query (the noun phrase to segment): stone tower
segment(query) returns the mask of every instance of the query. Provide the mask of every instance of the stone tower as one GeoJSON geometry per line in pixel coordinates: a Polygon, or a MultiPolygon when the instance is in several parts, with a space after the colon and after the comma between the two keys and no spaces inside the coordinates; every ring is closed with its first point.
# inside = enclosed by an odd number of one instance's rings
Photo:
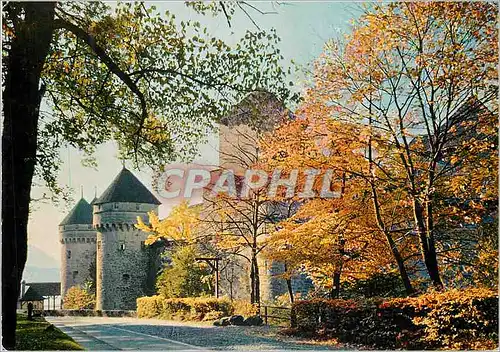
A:
{"type": "Polygon", "coordinates": [[[157,212],[160,202],[131,172],[124,167],[112,183],[101,196],[93,202],[93,224],[97,232],[97,259],[96,263],[97,271],[96,310],[131,310],[136,308],[136,299],[147,292],[148,277],[151,260],[148,249],[144,246],[144,242],[148,235],[135,227],[139,215],[147,224],[148,220],[147,213],[151,211],[157,212]]]}
{"type": "Polygon", "coordinates": [[[92,269],[92,264],[95,259],[96,251],[96,233],[92,226],[92,207],[83,197],[75,206],[59,225],[59,229],[61,248],[61,295],[63,299],[67,290],[71,287],[85,284],[94,274],[90,272],[92,269]]]}

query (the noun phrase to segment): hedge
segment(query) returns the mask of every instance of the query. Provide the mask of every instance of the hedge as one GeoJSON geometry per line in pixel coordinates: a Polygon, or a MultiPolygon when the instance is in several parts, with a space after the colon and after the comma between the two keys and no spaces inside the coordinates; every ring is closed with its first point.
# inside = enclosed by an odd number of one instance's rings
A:
{"type": "Polygon", "coordinates": [[[103,310],[85,309],[78,310],[62,309],[57,310],[45,310],[43,314],[46,316],[81,316],[104,317],[136,317],[136,311],[132,310],[109,310],[101,311],[103,310]]]}
{"type": "Polygon", "coordinates": [[[140,318],[154,318],[178,320],[215,320],[225,316],[229,316],[233,314],[235,310],[234,304],[229,299],[223,298],[201,297],[191,298],[166,298],[160,295],[155,296],[137,298],[137,316],[140,318]]]}
{"type": "Polygon", "coordinates": [[[423,349],[434,348],[473,349],[492,349],[498,347],[498,295],[496,291],[481,289],[468,289],[466,290],[454,290],[438,293],[430,293],[418,297],[390,299],[391,300],[373,299],[360,301],[352,300],[327,300],[319,299],[304,301],[297,301],[292,308],[296,317],[297,332],[334,337],[343,342],[356,343],[371,347],[388,349],[401,348],[423,349]]]}

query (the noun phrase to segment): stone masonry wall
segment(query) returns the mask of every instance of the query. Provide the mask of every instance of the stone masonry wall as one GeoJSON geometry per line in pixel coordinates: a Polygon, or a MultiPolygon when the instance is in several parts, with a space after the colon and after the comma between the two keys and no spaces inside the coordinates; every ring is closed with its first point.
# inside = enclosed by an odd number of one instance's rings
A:
{"type": "Polygon", "coordinates": [[[92,262],[95,258],[96,254],[96,233],[92,225],[83,224],[79,225],[65,225],[59,227],[61,250],[61,295],[64,299],[65,294],[70,287],[84,285],[86,281],[90,278],[91,274],[89,270],[92,262]]]}
{"type": "Polygon", "coordinates": [[[149,252],[144,244],[148,234],[136,229],[135,225],[139,216],[147,223],[148,218],[147,211],[156,211],[157,207],[153,205],[133,203],[108,203],[110,204],[94,205],[94,225],[97,230],[97,279],[96,310],[127,310],[136,308],[136,298],[145,295],[149,260],[149,252]]]}

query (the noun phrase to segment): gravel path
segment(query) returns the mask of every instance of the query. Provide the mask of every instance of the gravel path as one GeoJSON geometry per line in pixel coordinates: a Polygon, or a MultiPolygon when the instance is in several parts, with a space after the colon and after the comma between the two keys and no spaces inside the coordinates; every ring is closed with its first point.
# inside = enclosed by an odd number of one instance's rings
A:
{"type": "Polygon", "coordinates": [[[244,350],[248,351],[263,350],[324,350],[339,349],[343,347],[314,345],[302,342],[297,339],[276,335],[278,328],[265,326],[257,327],[239,327],[235,326],[221,327],[216,327],[203,323],[192,323],[167,321],[152,319],[120,318],[80,317],[54,317],[46,319],[71,336],[85,348],[89,350],[122,350],[126,349],[135,350],[139,349],[160,350],[244,350]]]}

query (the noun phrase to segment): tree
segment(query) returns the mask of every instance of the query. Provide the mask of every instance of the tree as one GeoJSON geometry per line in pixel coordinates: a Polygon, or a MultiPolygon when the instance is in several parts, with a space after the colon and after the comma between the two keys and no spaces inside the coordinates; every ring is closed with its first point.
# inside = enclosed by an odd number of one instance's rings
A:
{"type": "Polygon", "coordinates": [[[210,269],[206,263],[199,263],[195,258],[199,256],[199,252],[194,245],[175,247],[171,256],[171,263],[164,266],[163,270],[157,279],[156,286],[158,293],[168,298],[183,297],[191,297],[209,295],[213,294],[213,275],[210,269]]]}
{"type": "Polygon", "coordinates": [[[95,294],[96,292],[96,275],[97,271],[96,264],[96,256],[94,256],[89,263],[88,276],[86,279],[86,289],[88,293],[95,294]]]}
{"type": "Polygon", "coordinates": [[[69,288],[64,297],[63,305],[63,309],[75,309],[79,310],[86,309],[93,309],[95,305],[95,296],[89,292],[85,289],[78,286],[74,286],[69,288]]]}
{"type": "Polygon", "coordinates": [[[277,225],[281,229],[269,239],[271,256],[289,262],[289,268],[301,268],[306,262],[310,270],[315,271],[319,286],[338,289],[338,283],[343,270],[347,280],[365,278],[378,272],[390,270],[387,265],[396,264],[407,293],[411,294],[413,290],[405,263],[412,253],[413,241],[404,234],[409,230],[403,226],[408,214],[408,207],[401,201],[400,196],[391,194],[386,190],[376,191],[377,198],[371,197],[373,190],[371,172],[365,151],[369,140],[369,132],[355,125],[330,119],[328,108],[313,106],[306,101],[298,110],[293,120],[288,121],[261,140],[264,162],[270,167],[278,167],[288,172],[294,169],[301,170],[296,193],[304,190],[307,182],[307,170],[332,170],[333,185],[341,198],[320,199],[324,178],[315,176],[310,186],[314,196],[302,199],[303,205],[294,217],[277,225]],[[329,231],[325,224],[331,224],[329,231]],[[387,222],[387,227],[379,224],[387,222]],[[353,250],[343,250],[344,246],[353,250]]]}
{"type": "MultiPolygon", "coordinates": [[[[310,111],[340,121],[346,121],[367,136],[365,144],[367,169],[363,174],[369,183],[378,226],[385,233],[392,230],[384,220],[379,201],[381,190],[390,190],[393,195],[400,192],[402,200],[411,206],[411,222],[415,236],[419,242],[421,259],[435,288],[443,288],[438,262],[438,254],[440,243],[436,243],[436,235],[441,231],[439,227],[441,220],[436,213],[439,201],[438,194],[443,184],[449,182],[467,161],[460,154],[464,148],[473,148],[478,138],[473,138],[477,125],[474,121],[478,110],[477,100],[487,105],[497,94],[490,89],[497,75],[498,44],[496,38],[497,5],[490,3],[430,3],[397,3],[369,6],[364,14],[356,21],[353,32],[346,37],[345,43],[329,42],[316,64],[314,82],[305,99],[310,111]]],[[[486,194],[485,190],[477,189],[478,193],[486,194]]]]}
{"type": "Polygon", "coordinates": [[[246,92],[266,88],[285,98],[286,90],[279,82],[284,74],[278,63],[280,56],[274,48],[277,38],[275,33],[248,32],[234,49],[220,40],[212,37],[196,22],[182,22],[178,28],[171,13],[162,16],[140,3],[119,4],[114,10],[102,2],[84,3],[72,2],[30,3],[10,2],[3,6],[3,70],[4,74],[2,155],[3,183],[2,215],[3,251],[2,259],[3,335],[4,348],[12,348],[15,343],[15,308],[27,253],[27,225],[33,176],[43,179],[56,195],[61,193],[56,176],[60,161],[57,154],[60,146],[71,145],[91,154],[97,145],[110,140],[117,140],[121,156],[132,160],[137,165],[157,165],[191,153],[195,148],[196,141],[227,108],[233,101],[246,92]],[[52,109],[50,115],[42,111],[42,100],[52,109]]]}
{"type": "Polygon", "coordinates": [[[221,121],[219,140],[220,169],[213,172],[219,175],[217,183],[208,186],[204,196],[204,204],[200,215],[200,219],[215,247],[227,255],[241,258],[249,265],[250,293],[250,303],[259,304],[261,299],[260,284],[259,259],[266,245],[264,240],[274,229],[275,218],[279,218],[284,210],[282,206],[267,196],[265,189],[248,189],[247,194],[243,194],[245,186],[244,176],[247,171],[253,168],[258,169],[261,162],[258,141],[263,134],[270,130],[287,116],[288,112],[281,101],[269,92],[253,92],[244,98],[239,104],[235,106],[232,112],[221,121]]]}
{"type": "Polygon", "coordinates": [[[145,224],[139,216],[136,227],[150,234],[144,243],[149,246],[161,245],[163,249],[161,254],[163,265],[156,279],[156,291],[166,297],[184,297],[205,295],[213,292],[213,274],[205,262],[201,263],[195,259],[202,255],[201,251],[205,248],[201,243],[199,236],[199,206],[189,206],[189,202],[185,201],[174,207],[165,219],[160,220],[155,212],[149,212],[149,223],[145,224]]]}

